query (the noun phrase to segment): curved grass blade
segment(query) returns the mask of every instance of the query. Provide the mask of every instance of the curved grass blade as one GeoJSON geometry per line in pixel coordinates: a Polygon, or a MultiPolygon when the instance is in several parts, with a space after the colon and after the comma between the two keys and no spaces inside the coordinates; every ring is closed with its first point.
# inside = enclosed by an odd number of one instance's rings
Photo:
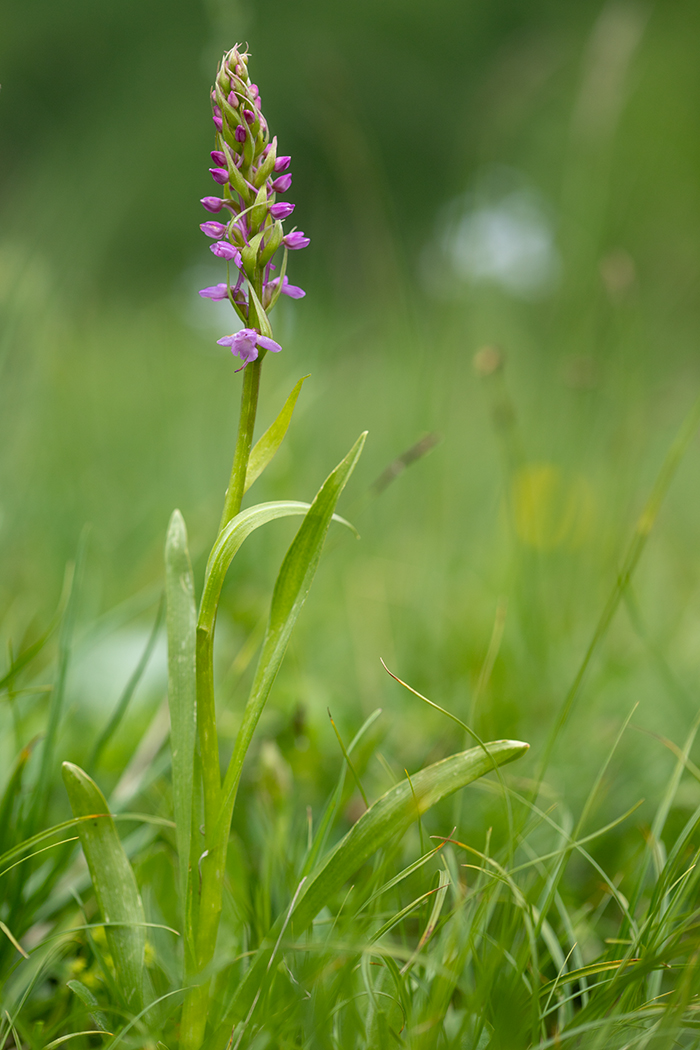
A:
{"type": "Polygon", "coordinates": [[[295,385],[276,419],[255,444],[251,451],[246,472],[244,488],[244,494],[248,490],[266,468],[278,450],[287,432],[298,397],[307,375],[302,377],[295,385]]]}
{"type": "Polygon", "coordinates": [[[43,823],[49,795],[49,785],[52,778],[55,745],[63,711],[66,684],[71,653],[77,612],[77,603],[86,551],[89,526],[82,529],[74,566],[68,568],[66,575],[67,581],[65,588],[68,595],[59,630],[58,649],[58,663],[55,683],[51,695],[46,733],[42,748],[39,770],[34,790],[34,801],[31,808],[26,830],[34,830],[43,823]]]}
{"type": "MultiPolygon", "coordinates": [[[[416,810],[421,815],[442,799],[493,770],[494,764],[501,766],[522,756],[529,748],[528,743],[501,739],[451,756],[420,771],[394,786],[371,806],[306,881],[291,918],[291,926],[295,937],[299,937],[325,905],[374,853],[392,839],[403,834],[416,818],[416,810]]],[[[237,1019],[244,1015],[250,1007],[270,956],[271,943],[277,932],[278,920],[236,992],[232,1004],[232,1012],[237,1019]]]]}
{"type": "Polygon", "coordinates": [[[143,652],[119,699],[107,724],[94,745],[88,766],[94,769],[98,762],[105,748],[118,728],[152,656],[162,624],[165,608],[163,596],[161,597],[152,629],[143,652]]]}
{"type": "Polygon", "coordinates": [[[169,523],[165,547],[166,616],[168,644],[168,702],[170,714],[170,734],[172,765],[173,801],[179,862],[181,901],[185,917],[186,945],[190,944],[188,914],[195,744],[196,740],[196,675],[195,660],[196,638],[196,615],[193,574],[189,555],[185,522],[179,510],[174,510],[169,523]]]}
{"type": "Polygon", "coordinates": [[[105,933],[117,974],[118,981],[128,1005],[138,1008],[144,1003],[145,915],[133,872],[118,836],[115,825],[102,792],[87,774],[76,765],[65,762],[62,769],[64,782],[75,817],[93,817],[79,825],[79,835],[90,873],[101,916],[106,923],[123,923],[124,927],[105,925],[105,933]]]}
{"type": "MultiPolygon", "coordinates": [[[[337,785],[326,806],[317,831],[301,872],[301,876],[306,876],[313,870],[326,843],[335,816],[341,803],[345,781],[347,767],[345,762],[341,768],[337,785]]],[[[348,754],[352,754],[355,747],[381,714],[383,709],[377,708],[366,720],[358,731],[348,747],[348,754]]]]}

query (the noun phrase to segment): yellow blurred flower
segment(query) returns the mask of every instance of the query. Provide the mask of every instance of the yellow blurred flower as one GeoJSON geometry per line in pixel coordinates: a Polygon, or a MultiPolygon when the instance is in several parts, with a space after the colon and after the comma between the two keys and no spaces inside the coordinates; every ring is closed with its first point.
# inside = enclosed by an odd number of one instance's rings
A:
{"type": "Polygon", "coordinates": [[[530,463],[517,470],[512,483],[512,502],[516,533],[523,543],[537,550],[546,551],[565,546],[571,550],[581,546],[591,534],[595,516],[595,497],[590,483],[581,475],[566,476],[557,465],[549,463],[530,463]]]}

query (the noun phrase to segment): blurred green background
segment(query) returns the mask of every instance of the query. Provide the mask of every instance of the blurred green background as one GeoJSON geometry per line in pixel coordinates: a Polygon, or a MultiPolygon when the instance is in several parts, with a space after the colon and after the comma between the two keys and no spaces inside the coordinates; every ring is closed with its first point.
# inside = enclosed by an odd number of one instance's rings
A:
{"type": "MultiPolygon", "coordinates": [[[[386,677],[378,657],[418,689],[476,724],[483,735],[531,739],[535,755],[579,664],[663,455],[700,387],[700,62],[700,7],[692,0],[659,3],[537,0],[394,0],[229,2],[225,0],[17,0],[4,3],[1,53],[0,428],[0,587],[4,637],[18,644],[48,623],[84,524],[91,523],[81,594],[81,632],[69,679],[69,714],[60,754],[71,758],[102,725],[137,659],[156,611],[165,525],[177,505],[188,523],[199,581],[216,526],[230,465],[240,383],[230,355],[215,344],[230,322],[196,290],[221,278],[200,229],[212,138],[208,92],[222,50],[247,39],[267,118],[293,163],[295,219],[313,243],[290,258],[289,276],[309,293],[273,315],[284,353],[265,363],[260,423],[267,426],[298,376],[310,372],[286,446],[254,491],[255,499],[308,498],[362,429],[371,434],[342,511],[355,520],[363,540],[334,535],[260,732],[277,743],[313,800],[316,781],[338,765],[327,705],[347,734],[376,706],[384,707],[385,754],[399,772],[456,748],[454,728],[386,677]],[[394,458],[434,431],[442,442],[374,500],[369,487],[394,458]],[[477,349],[495,343],[506,357],[504,372],[480,377],[471,362],[477,349]]],[[[640,703],[607,782],[609,811],[659,792],[674,758],[648,731],[681,741],[697,709],[700,662],[700,445],[693,441],[634,581],[635,611],[620,610],[557,753],[553,778],[576,803],[632,704],[640,703]]],[[[250,539],[228,581],[219,641],[224,728],[235,733],[254,633],[292,528],[280,523],[250,539]]],[[[161,651],[111,752],[115,777],[164,695],[161,651]]],[[[40,728],[44,701],[40,694],[27,706],[21,732],[40,728]]],[[[3,759],[14,749],[6,707],[3,759]]]]}

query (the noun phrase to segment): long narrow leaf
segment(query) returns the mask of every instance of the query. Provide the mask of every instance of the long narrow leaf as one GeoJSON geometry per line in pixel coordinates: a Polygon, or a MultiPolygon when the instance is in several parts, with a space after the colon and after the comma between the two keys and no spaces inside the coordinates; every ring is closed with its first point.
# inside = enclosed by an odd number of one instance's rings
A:
{"type": "Polygon", "coordinates": [[[173,801],[179,862],[181,898],[183,913],[187,913],[192,815],[194,757],[196,737],[196,687],[195,668],[196,616],[193,573],[189,556],[185,523],[179,510],[175,510],[170,518],[165,547],[165,570],[168,648],[168,695],[172,765],[173,801]]]}
{"type": "Polygon", "coordinates": [[[101,915],[105,923],[125,924],[121,926],[106,925],[105,932],[120,986],[128,1005],[138,1008],[143,1005],[144,991],[145,915],[134,875],[119,838],[103,794],[91,778],[76,765],[66,762],[63,766],[63,777],[73,813],[77,817],[94,816],[91,820],[79,824],[79,833],[101,915]]]}
{"type": "Polygon", "coordinates": [[[223,787],[221,812],[217,834],[222,840],[227,839],[236,792],[246,752],[285,653],[293,627],[308,595],[320,558],[322,548],[338,500],[360,456],[366,437],[365,431],[323,484],[307,513],[302,524],[285,557],[275,585],[266,635],[254,680],[223,787]]]}
{"type": "Polygon", "coordinates": [[[290,423],[295,406],[303,384],[308,376],[304,376],[295,385],[276,419],[255,444],[250,454],[246,474],[244,492],[246,492],[265,469],[278,450],[284,438],[290,423]]]}

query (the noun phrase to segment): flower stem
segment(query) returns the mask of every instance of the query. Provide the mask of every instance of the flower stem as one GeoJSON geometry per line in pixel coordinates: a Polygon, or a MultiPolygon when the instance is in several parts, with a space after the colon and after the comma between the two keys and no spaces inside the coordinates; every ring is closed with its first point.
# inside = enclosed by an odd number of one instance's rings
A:
{"type": "Polygon", "coordinates": [[[246,366],[244,370],[239,427],[229,485],[226,494],[223,512],[219,529],[219,533],[239,511],[245,488],[245,480],[251,448],[257,409],[263,353],[259,358],[246,366]]]}

